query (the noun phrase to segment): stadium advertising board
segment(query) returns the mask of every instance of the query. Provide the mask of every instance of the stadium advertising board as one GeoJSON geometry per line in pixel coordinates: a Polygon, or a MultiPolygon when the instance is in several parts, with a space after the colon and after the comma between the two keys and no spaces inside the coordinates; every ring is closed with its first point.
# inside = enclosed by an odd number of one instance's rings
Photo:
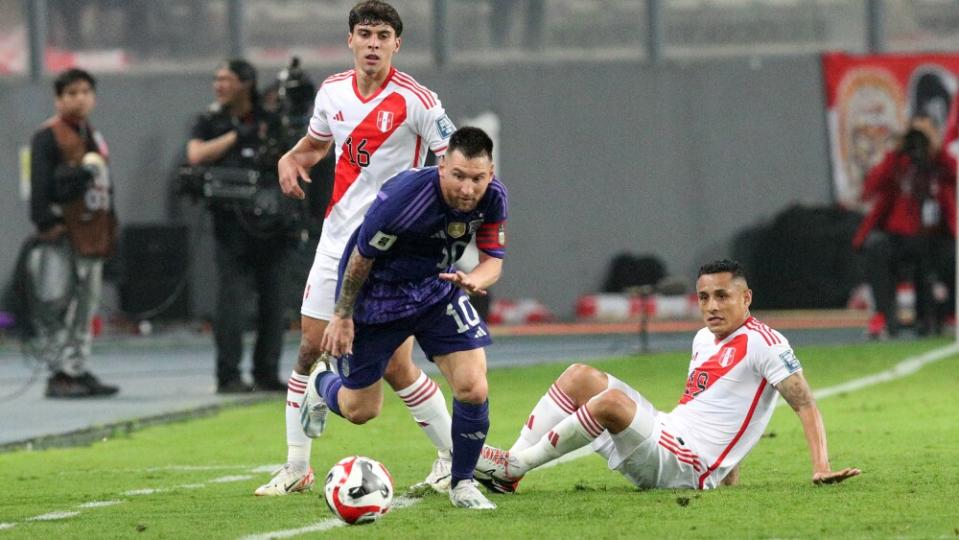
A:
{"type": "MultiPolygon", "coordinates": [[[[837,202],[848,208],[860,207],[859,199],[864,179],[870,168],[881,160],[885,152],[895,145],[910,116],[921,112],[933,117],[940,127],[941,133],[954,133],[956,121],[955,98],[959,81],[959,54],[916,54],[852,55],[841,53],[826,53],[822,59],[834,195],[837,202]]],[[[948,140],[956,139],[947,135],[948,140]]]]}

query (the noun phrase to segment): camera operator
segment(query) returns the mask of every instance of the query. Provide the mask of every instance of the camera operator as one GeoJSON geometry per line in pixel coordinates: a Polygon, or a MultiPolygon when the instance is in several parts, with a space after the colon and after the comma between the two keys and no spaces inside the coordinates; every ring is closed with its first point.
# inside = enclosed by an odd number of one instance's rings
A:
{"type": "MultiPolygon", "coordinates": [[[[282,288],[282,273],[289,249],[288,230],[272,216],[248,202],[210,199],[210,208],[213,220],[218,284],[214,329],[216,345],[217,393],[239,393],[253,391],[286,391],[286,385],[278,381],[278,365],[282,350],[282,340],[285,327],[282,288]],[[242,380],[239,369],[242,356],[243,310],[239,308],[247,291],[245,285],[248,277],[252,277],[257,295],[257,336],[253,357],[252,388],[242,380]]],[[[187,159],[190,166],[205,165],[230,170],[256,171],[263,190],[276,185],[276,179],[268,173],[275,170],[280,148],[270,142],[279,128],[276,116],[261,107],[256,85],[257,74],[253,66],[244,60],[234,58],[216,69],[213,85],[215,101],[210,110],[197,119],[187,146],[187,159]]]]}
{"type": "Polygon", "coordinates": [[[932,284],[936,277],[946,282],[951,296],[955,293],[951,277],[955,265],[956,203],[956,162],[941,147],[938,131],[932,119],[925,115],[916,115],[910,120],[909,129],[900,142],[867,176],[862,196],[863,201],[872,201],[872,207],[853,239],[853,247],[863,252],[867,266],[866,275],[875,296],[876,312],[869,324],[868,333],[870,337],[896,336],[899,324],[896,307],[896,283],[904,269],[911,269],[916,296],[916,330],[919,335],[941,330],[942,314],[935,313],[932,284]]]}

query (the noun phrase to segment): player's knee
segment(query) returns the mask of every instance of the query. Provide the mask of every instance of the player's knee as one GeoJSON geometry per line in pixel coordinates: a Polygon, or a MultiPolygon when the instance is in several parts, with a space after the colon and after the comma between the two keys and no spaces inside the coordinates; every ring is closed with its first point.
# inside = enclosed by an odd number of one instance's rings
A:
{"type": "Polygon", "coordinates": [[[557,386],[574,400],[578,405],[582,405],[607,388],[608,380],[605,373],[591,366],[585,364],[575,363],[568,367],[556,382],[557,386]]]}
{"type": "Polygon", "coordinates": [[[452,383],[454,398],[458,401],[465,403],[476,404],[480,404],[486,401],[488,396],[488,387],[487,382],[484,378],[480,380],[452,383]]]}
{"type": "Polygon", "coordinates": [[[618,389],[609,389],[593,397],[588,404],[589,411],[600,424],[614,432],[620,431],[630,424],[636,410],[636,403],[627,395],[618,389]]]}
{"type": "Polygon", "coordinates": [[[357,425],[362,425],[377,417],[379,413],[378,408],[370,407],[359,407],[355,409],[342,411],[343,413],[343,417],[350,422],[357,425]]]}

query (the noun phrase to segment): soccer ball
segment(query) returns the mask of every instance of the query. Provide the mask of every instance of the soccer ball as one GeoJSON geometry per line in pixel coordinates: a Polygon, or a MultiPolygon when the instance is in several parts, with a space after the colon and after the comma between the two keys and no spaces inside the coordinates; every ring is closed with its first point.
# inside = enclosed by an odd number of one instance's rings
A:
{"type": "Polygon", "coordinates": [[[325,479],[325,501],[334,514],[348,524],[360,524],[372,522],[388,512],[392,503],[394,489],[391,475],[381,463],[367,457],[351,456],[341,460],[332,467],[325,479]]]}

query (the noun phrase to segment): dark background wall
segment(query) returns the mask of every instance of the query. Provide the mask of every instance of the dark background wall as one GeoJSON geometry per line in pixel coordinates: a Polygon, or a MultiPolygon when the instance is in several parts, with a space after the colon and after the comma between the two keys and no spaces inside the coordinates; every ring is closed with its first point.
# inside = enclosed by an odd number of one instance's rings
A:
{"type": "MultiPolygon", "coordinates": [[[[819,56],[801,57],[670,62],[655,66],[633,61],[457,66],[444,69],[410,69],[419,81],[437,92],[455,122],[490,110],[500,118],[499,174],[510,190],[509,250],[504,278],[494,291],[499,297],[537,297],[561,316],[570,315],[576,296],[599,289],[610,257],[623,250],[660,255],[670,272],[691,282],[702,259],[728,254],[731,235],[797,202],[821,204],[831,200],[819,56]]],[[[94,122],[110,143],[121,223],[168,223],[175,207],[169,204],[169,176],[185,141],[192,118],[211,101],[210,73],[101,76],[94,122]]],[[[4,127],[0,132],[0,216],[0,276],[10,276],[20,241],[31,231],[27,204],[19,195],[18,147],[27,144],[31,133],[52,111],[50,84],[39,85],[0,79],[0,106],[4,127]]],[[[191,286],[194,315],[210,313],[215,291],[208,223],[189,210],[178,219],[204,224],[191,239],[191,286]]],[[[319,81],[328,73],[311,69],[319,81]]]]}

